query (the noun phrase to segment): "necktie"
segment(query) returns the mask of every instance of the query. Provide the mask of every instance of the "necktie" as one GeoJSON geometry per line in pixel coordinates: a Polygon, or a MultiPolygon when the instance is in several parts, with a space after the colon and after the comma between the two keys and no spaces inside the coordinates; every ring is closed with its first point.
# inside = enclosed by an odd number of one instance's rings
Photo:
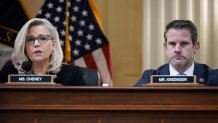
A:
{"type": "Polygon", "coordinates": [[[187,74],[181,73],[176,74],[179,76],[185,76],[187,74]]]}

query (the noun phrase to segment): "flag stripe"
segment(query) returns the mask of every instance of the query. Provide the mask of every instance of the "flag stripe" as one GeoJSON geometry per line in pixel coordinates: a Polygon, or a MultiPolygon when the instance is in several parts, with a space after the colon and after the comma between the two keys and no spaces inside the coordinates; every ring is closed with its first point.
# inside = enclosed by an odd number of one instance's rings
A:
{"type": "Polygon", "coordinates": [[[84,56],[84,59],[88,68],[97,69],[97,67],[92,55],[93,54],[88,54],[84,56]]]}
{"type": "Polygon", "coordinates": [[[97,50],[93,52],[92,52],[94,60],[95,60],[97,67],[101,76],[102,82],[106,84],[109,84],[109,86],[112,86],[111,78],[110,73],[108,69],[105,57],[103,52],[102,49],[99,49],[97,50]]]}
{"type": "Polygon", "coordinates": [[[86,62],[85,61],[83,57],[80,58],[74,61],[74,64],[77,66],[79,66],[87,68],[86,62]]]}
{"type": "Polygon", "coordinates": [[[102,47],[105,57],[107,62],[106,61],[107,65],[107,66],[111,76],[112,76],[111,64],[110,60],[111,62],[110,56],[110,52],[109,45],[105,45],[107,46],[102,47]]]}

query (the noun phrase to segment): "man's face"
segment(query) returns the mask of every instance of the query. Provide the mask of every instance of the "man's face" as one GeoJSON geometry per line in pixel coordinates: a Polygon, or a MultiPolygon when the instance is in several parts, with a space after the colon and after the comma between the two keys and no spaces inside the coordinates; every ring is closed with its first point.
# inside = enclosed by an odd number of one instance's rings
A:
{"type": "Polygon", "coordinates": [[[167,40],[164,44],[165,51],[170,63],[172,64],[174,68],[182,68],[186,69],[190,67],[192,64],[194,60],[194,54],[196,54],[200,46],[198,41],[193,45],[191,37],[191,34],[189,30],[187,29],[169,29],[167,33],[166,34],[167,40]]]}

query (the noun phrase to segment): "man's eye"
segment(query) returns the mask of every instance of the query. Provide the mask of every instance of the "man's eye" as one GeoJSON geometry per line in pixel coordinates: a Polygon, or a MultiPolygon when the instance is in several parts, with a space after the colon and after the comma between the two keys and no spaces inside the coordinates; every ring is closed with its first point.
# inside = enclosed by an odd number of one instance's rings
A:
{"type": "Polygon", "coordinates": [[[190,43],[186,42],[182,42],[181,45],[184,45],[182,46],[187,45],[190,43]]]}
{"type": "Polygon", "coordinates": [[[169,45],[174,46],[176,44],[174,43],[169,43],[169,45]]]}

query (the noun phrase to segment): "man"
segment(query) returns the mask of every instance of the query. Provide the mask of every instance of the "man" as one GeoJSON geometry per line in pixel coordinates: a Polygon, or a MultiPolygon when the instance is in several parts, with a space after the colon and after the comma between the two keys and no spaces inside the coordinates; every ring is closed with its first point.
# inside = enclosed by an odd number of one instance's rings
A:
{"type": "Polygon", "coordinates": [[[187,20],[174,20],[167,25],[166,28],[164,35],[165,40],[164,45],[164,49],[167,56],[169,60],[169,63],[161,66],[156,70],[151,69],[144,72],[141,79],[134,85],[136,86],[140,86],[144,84],[146,84],[150,82],[150,76],[153,75],[170,75],[174,76],[179,75],[196,75],[197,77],[197,82],[206,84],[204,83],[207,81],[208,73],[210,69],[207,65],[203,64],[199,64],[194,62],[194,55],[199,52],[200,44],[197,39],[198,34],[197,33],[197,29],[196,27],[191,21],[187,20]]]}

